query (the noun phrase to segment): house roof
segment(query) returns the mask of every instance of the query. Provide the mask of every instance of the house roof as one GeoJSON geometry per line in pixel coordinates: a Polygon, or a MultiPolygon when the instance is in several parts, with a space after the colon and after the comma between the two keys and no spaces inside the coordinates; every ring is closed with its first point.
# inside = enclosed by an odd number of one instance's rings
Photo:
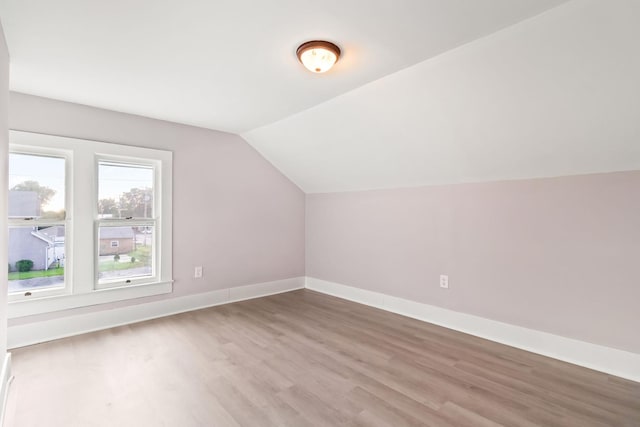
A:
{"type": "Polygon", "coordinates": [[[38,232],[38,233],[51,238],[54,239],[59,240],[61,237],[64,241],[64,237],[65,231],[64,226],[60,225],[55,225],[51,227],[41,228],[38,232]]]}
{"type": "Polygon", "coordinates": [[[52,243],[55,242],[64,242],[65,234],[65,226],[52,226],[50,227],[42,228],[33,233],[35,236],[43,238],[52,243]]]}
{"type": "Polygon", "coordinates": [[[107,226],[100,228],[100,239],[113,239],[134,238],[135,235],[132,227],[128,226],[129,227],[121,227],[107,226]]]}

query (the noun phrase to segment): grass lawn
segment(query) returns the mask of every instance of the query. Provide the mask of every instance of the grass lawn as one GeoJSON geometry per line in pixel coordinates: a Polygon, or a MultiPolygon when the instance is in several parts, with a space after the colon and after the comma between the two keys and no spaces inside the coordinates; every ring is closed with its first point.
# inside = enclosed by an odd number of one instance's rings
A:
{"type": "Polygon", "coordinates": [[[151,247],[149,246],[139,246],[136,250],[128,254],[133,257],[134,257],[138,260],[141,260],[142,262],[147,261],[150,259],[151,255],[151,247]]]}
{"type": "Polygon", "coordinates": [[[126,254],[122,254],[136,259],[135,262],[126,261],[124,260],[117,261],[113,260],[107,261],[101,261],[99,264],[99,271],[101,272],[123,270],[131,269],[141,267],[149,266],[150,264],[151,246],[140,246],[135,250],[126,254]]]}
{"type": "Polygon", "coordinates": [[[134,262],[125,262],[108,261],[104,262],[99,262],[99,270],[102,272],[108,271],[123,270],[135,268],[144,266],[143,262],[138,261],[134,262]]]}
{"type": "Polygon", "coordinates": [[[7,275],[9,280],[22,280],[34,278],[45,277],[60,276],[64,274],[64,267],[54,268],[47,270],[34,270],[26,272],[11,272],[7,275]]]}

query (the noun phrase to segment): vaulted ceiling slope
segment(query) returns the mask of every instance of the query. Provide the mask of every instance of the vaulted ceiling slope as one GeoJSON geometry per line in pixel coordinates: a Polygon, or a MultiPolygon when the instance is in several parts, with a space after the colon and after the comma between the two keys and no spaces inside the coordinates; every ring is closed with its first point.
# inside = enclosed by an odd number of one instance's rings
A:
{"type": "Polygon", "coordinates": [[[306,192],[326,192],[566,175],[640,169],[640,2],[633,0],[574,0],[526,21],[383,78],[280,121],[243,134],[244,138],[306,192]]]}
{"type": "Polygon", "coordinates": [[[242,132],[274,122],[389,74],[528,18],[560,4],[565,0],[327,0],[321,2],[302,0],[104,0],[1,0],[0,13],[11,56],[11,89],[15,91],[224,131],[242,132]],[[313,75],[298,64],[295,51],[300,42],[322,37],[340,44],[345,54],[330,75],[313,75]]]}

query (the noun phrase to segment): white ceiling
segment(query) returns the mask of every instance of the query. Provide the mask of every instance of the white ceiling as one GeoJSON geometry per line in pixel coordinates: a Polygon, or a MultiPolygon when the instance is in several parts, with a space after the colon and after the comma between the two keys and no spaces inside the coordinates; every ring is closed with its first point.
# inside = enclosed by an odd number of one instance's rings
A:
{"type": "Polygon", "coordinates": [[[0,0],[0,13],[11,55],[12,90],[172,121],[239,133],[307,193],[523,178],[640,169],[640,2],[636,0],[449,0],[327,0],[321,3],[298,0],[225,0],[139,0],[135,1],[39,0],[0,0]],[[337,42],[345,54],[334,70],[324,75],[309,74],[294,57],[297,44],[315,37],[337,42]]]}
{"type": "Polygon", "coordinates": [[[640,169],[640,0],[578,0],[560,6],[531,19],[380,79],[280,121],[243,134],[251,144],[306,192],[326,192],[552,176],[640,169]]]}
{"type": "Polygon", "coordinates": [[[325,0],[321,2],[304,0],[103,0],[1,0],[0,13],[11,56],[11,90],[199,126],[240,133],[283,119],[362,85],[537,14],[563,1],[554,0],[325,0]],[[296,61],[295,50],[300,43],[317,37],[339,43],[343,50],[344,56],[331,73],[319,76],[308,72],[296,61]]]}

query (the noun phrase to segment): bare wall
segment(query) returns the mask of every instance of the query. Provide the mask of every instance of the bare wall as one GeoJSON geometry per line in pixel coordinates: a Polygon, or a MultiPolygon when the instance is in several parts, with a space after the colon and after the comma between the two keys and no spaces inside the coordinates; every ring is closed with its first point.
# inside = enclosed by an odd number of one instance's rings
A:
{"type": "Polygon", "coordinates": [[[306,232],[306,270],[308,276],[369,290],[619,349],[640,353],[639,313],[640,285],[640,171],[555,178],[424,187],[418,188],[307,195],[306,232]],[[449,274],[450,290],[438,288],[439,274],[449,274]]]}
{"type": "Polygon", "coordinates": [[[111,308],[220,289],[300,276],[304,276],[304,193],[237,135],[188,126],[12,92],[10,98],[9,127],[12,129],[169,150],[174,153],[173,202],[173,272],[175,281],[173,294],[12,320],[11,325],[67,315],[111,308]],[[195,265],[203,265],[204,279],[192,279],[195,265]]]}
{"type": "MultiPolygon", "coordinates": [[[[6,314],[7,294],[7,267],[8,263],[7,252],[8,239],[7,218],[8,212],[7,208],[8,194],[8,169],[7,165],[8,159],[7,153],[8,143],[8,114],[9,92],[9,56],[2,27],[0,24],[0,241],[2,246],[0,249],[0,370],[1,370],[7,348],[7,318],[6,314]]],[[[2,407],[0,407],[0,415],[2,412],[2,407]]],[[[0,400],[0,405],[4,404],[0,400]]]]}

